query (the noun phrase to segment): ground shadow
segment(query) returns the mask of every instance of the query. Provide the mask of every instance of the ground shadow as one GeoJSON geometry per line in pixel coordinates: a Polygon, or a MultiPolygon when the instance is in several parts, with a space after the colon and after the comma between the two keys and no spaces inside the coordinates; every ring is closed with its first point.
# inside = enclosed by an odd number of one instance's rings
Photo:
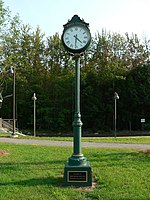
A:
{"type": "Polygon", "coordinates": [[[138,151],[134,151],[136,152],[117,152],[107,153],[107,152],[104,154],[99,152],[97,153],[92,153],[88,158],[91,164],[92,168],[97,167],[95,168],[102,167],[104,165],[110,166],[113,167],[113,166],[120,167],[128,168],[130,164],[130,163],[135,165],[139,166],[143,164],[146,164],[150,162],[150,157],[148,153],[142,153],[138,151]],[[100,163],[102,164],[97,164],[100,163]]]}
{"type": "Polygon", "coordinates": [[[4,183],[0,183],[0,187],[3,186],[15,186],[13,185],[20,186],[40,186],[44,185],[56,187],[62,187],[64,186],[64,182],[63,177],[50,177],[46,178],[34,178],[26,180],[15,181],[4,183]]]}
{"type": "Polygon", "coordinates": [[[37,161],[27,162],[9,162],[1,163],[0,166],[1,164],[0,172],[3,172],[3,169],[5,172],[6,168],[8,170],[18,170],[18,167],[22,168],[23,165],[26,168],[37,165],[48,166],[49,169],[53,169],[57,168],[57,169],[59,168],[55,166],[60,165],[64,166],[63,165],[65,164],[65,160],[48,160],[50,161],[41,162],[37,161]]]}

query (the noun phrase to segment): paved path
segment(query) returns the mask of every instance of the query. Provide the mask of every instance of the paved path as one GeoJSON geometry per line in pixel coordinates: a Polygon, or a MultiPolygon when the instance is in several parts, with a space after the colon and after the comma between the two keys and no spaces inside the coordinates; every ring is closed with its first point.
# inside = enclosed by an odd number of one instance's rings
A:
{"type": "MultiPolygon", "coordinates": [[[[51,146],[58,146],[71,147],[73,146],[73,142],[63,141],[58,141],[42,140],[30,139],[26,139],[8,138],[0,137],[0,142],[15,144],[23,144],[34,145],[51,146]]],[[[150,149],[150,144],[134,144],[116,143],[105,143],[87,142],[82,142],[82,147],[85,148],[122,148],[139,149],[150,149]]]]}

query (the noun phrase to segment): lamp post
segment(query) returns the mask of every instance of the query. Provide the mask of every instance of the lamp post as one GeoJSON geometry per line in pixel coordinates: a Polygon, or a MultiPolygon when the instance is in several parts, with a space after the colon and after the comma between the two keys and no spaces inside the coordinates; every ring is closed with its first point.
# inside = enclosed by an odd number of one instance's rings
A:
{"type": "MultiPolygon", "coordinates": [[[[13,128],[12,137],[18,137],[15,132],[16,132],[16,83],[15,82],[16,80],[15,67],[9,67],[11,68],[4,73],[13,74],[13,94],[5,96],[4,98],[10,97],[13,96],[13,128]]],[[[1,94],[0,103],[2,104],[3,99],[1,94]]]]}
{"type": "Polygon", "coordinates": [[[114,93],[114,100],[115,104],[114,108],[115,106],[114,115],[114,125],[115,135],[115,139],[116,137],[116,127],[117,113],[117,103],[116,103],[119,98],[119,96],[117,92],[114,93]]]}
{"type": "MultiPolygon", "coordinates": [[[[3,87],[4,82],[3,75],[1,79],[0,77],[0,109],[1,109],[3,101],[2,93],[4,88],[3,87]]],[[[3,74],[3,72],[0,66],[0,74],[4,75],[3,74]]]]}
{"type": "MultiPolygon", "coordinates": [[[[8,98],[13,96],[13,94],[7,95],[3,97],[2,94],[4,87],[3,89],[4,79],[3,81],[4,78],[1,79],[0,88],[0,109],[2,107],[3,99],[8,98]]],[[[10,73],[14,73],[13,72],[12,68],[6,71],[4,71],[0,70],[0,74],[10,73]]]]}
{"type": "Polygon", "coordinates": [[[36,136],[36,102],[37,98],[35,93],[34,92],[32,99],[34,103],[34,136],[36,136]]]}
{"type": "Polygon", "coordinates": [[[16,127],[16,82],[15,84],[16,77],[16,73],[15,75],[16,71],[15,73],[15,68],[14,66],[13,75],[13,135],[15,135],[16,127]]]}
{"type": "Polygon", "coordinates": [[[12,137],[17,137],[16,132],[16,68],[15,67],[11,67],[9,71],[9,73],[13,74],[13,130],[12,137]]]}
{"type": "Polygon", "coordinates": [[[0,92],[0,108],[1,110],[3,99],[2,94],[0,92]]]}

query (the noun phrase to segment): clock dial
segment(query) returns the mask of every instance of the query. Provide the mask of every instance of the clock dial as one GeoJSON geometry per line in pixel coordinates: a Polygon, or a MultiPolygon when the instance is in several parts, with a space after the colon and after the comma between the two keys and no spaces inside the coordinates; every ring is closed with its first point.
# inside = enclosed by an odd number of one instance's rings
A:
{"type": "Polygon", "coordinates": [[[75,50],[79,50],[83,48],[87,45],[88,45],[88,44],[90,40],[90,34],[87,28],[85,27],[79,26],[75,25],[77,26],[73,26],[69,28],[64,32],[63,39],[65,45],[70,49],[75,50]]]}

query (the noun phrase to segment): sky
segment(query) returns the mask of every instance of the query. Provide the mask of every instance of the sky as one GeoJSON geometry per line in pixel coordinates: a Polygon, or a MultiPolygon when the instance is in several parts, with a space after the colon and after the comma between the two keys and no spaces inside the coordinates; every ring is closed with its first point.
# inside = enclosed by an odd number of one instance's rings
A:
{"type": "Polygon", "coordinates": [[[146,38],[150,39],[150,0],[3,0],[5,6],[8,6],[12,13],[14,15],[18,13],[21,19],[24,24],[28,24],[35,30],[38,25],[43,33],[47,36],[51,36],[58,32],[61,36],[63,29],[63,25],[67,23],[69,19],[71,19],[76,13],[81,19],[83,18],[85,22],[89,23],[89,27],[92,35],[93,36],[99,32],[100,34],[103,28],[108,32],[116,32],[122,34],[126,32],[130,34],[134,33],[138,35],[139,38],[146,38]]]}

